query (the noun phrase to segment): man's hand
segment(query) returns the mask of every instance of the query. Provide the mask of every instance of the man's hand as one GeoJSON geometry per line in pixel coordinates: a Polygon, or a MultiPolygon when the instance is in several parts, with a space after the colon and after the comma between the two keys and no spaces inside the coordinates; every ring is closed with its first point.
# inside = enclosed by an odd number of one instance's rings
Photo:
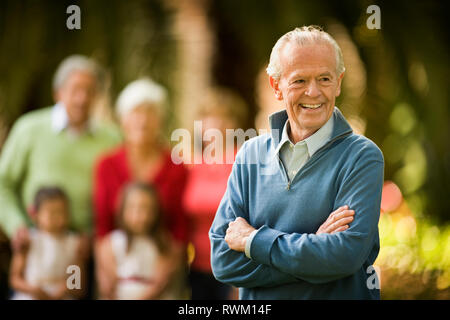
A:
{"type": "Polygon", "coordinates": [[[233,221],[229,223],[229,226],[226,232],[225,240],[231,249],[240,252],[245,252],[245,244],[248,237],[252,232],[256,229],[249,225],[245,219],[238,217],[233,221]]]}
{"type": "Polygon", "coordinates": [[[320,226],[316,234],[329,233],[333,233],[343,231],[349,228],[348,224],[353,220],[354,210],[348,210],[348,206],[345,205],[332,212],[325,222],[320,226]]]}
{"type": "Polygon", "coordinates": [[[23,252],[27,250],[29,246],[30,242],[30,238],[28,228],[24,226],[18,229],[11,240],[11,244],[13,252],[23,252]]]}

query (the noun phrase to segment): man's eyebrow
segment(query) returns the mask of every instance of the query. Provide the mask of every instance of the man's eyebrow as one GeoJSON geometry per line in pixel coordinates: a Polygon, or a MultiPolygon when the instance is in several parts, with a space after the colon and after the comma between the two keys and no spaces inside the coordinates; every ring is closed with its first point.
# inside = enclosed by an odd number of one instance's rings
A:
{"type": "Polygon", "coordinates": [[[328,72],[321,73],[319,76],[332,76],[330,72],[326,71],[328,72]]]}
{"type": "Polygon", "coordinates": [[[296,72],[292,74],[291,77],[292,78],[305,77],[306,75],[304,73],[300,72],[296,72]]]}

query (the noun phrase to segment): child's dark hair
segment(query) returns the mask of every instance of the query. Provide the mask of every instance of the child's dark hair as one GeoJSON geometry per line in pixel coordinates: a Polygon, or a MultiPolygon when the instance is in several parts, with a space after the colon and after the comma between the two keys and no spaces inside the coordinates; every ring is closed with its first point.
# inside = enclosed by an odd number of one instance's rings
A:
{"type": "Polygon", "coordinates": [[[137,190],[145,192],[153,198],[155,204],[154,211],[155,217],[152,224],[149,228],[147,234],[154,240],[158,250],[162,254],[166,254],[169,249],[168,240],[168,236],[163,219],[157,190],[152,185],[141,182],[132,182],[123,188],[121,195],[118,218],[118,224],[121,229],[125,231],[127,238],[127,251],[130,249],[132,241],[132,234],[124,222],[124,210],[127,199],[130,193],[137,190]]]}
{"type": "Polygon", "coordinates": [[[44,202],[49,200],[60,199],[64,201],[68,204],[69,200],[66,193],[65,193],[63,189],[57,186],[47,186],[39,188],[35,195],[33,207],[34,212],[38,212],[40,208],[44,202]]]}

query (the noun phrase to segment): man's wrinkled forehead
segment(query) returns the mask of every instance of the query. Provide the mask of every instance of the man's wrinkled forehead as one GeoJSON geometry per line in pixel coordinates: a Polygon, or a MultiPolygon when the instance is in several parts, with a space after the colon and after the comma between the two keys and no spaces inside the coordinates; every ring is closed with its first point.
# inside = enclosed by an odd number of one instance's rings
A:
{"type": "Polygon", "coordinates": [[[294,42],[285,44],[284,48],[282,48],[280,61],[284,70],[289,69],[293,67],[297,68],[296,72],[300,72],[304,69],[305,73],[310,68],[315,68],[320,74],[325,73],[336,73],[337,66],[336,61],[336,56],[333,47],[329,44],[321,42],[319,43],[313,43],[302,46],[294,42]]]}

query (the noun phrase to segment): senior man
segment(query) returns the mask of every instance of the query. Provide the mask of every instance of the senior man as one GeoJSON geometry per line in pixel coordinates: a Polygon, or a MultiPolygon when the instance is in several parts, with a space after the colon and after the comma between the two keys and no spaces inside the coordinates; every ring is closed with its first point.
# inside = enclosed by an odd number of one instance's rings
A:
{"type": "Polygon", "coordinates": [[[295,29],[281,37],[273,48],[267,70],[270,83],[277,99],[283,102],[285,109],[270,116],[271,133],[248,140],[238,153],[226,190],[209,233],[212,250],[211,262],[214,275],[220,281],[240,287],[240,299],[380,299],[378,286],[369,285],[373,263],[379,252],[378,224],[383,178],[384,162],[382,153],[372,141],[354,132],[335,104],[335,98],[339,95],[345,68],[340,48],[330,35],[316,26],[295,29]]]}
{"type": "Polygon", "coordinates": [[[54,75],[53,86],[56,105],[27,113],[19,118],[13,127],[0,154],[0,226],[8,236],[13,238],[13,243],[23,243],[27,238],[26,226],[30,221],[27,211],[31,210],[34,196],[38,188],[47,185],[57,185],[63,188],[70,198],[71,220],[70,226],[77,231],[90,232],[92,228],[92,168],[98,154],[120,142],[120,133],[115,127],[96,124],[90,121],[91,110],[101,83],[101,79],[98,65],[92,59],[79,55],[73,55],[62,61],[54,75]]]}

